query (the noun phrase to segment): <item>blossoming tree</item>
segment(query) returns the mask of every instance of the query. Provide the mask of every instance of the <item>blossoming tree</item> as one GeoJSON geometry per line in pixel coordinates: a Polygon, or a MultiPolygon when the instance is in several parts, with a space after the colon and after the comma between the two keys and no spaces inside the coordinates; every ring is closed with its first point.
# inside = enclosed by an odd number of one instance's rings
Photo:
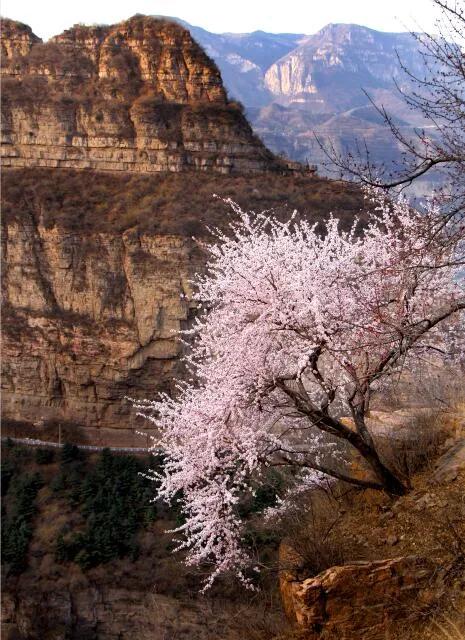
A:
{"type": "Polygon", "coordinates": [[[181,528],[190,563],[214,562],[213,577],[232,568],[241,571],[248,561],[242,542],[242,524],[237,507],[252,481],[259,482],[266,467],[275,466],[299,470],[293,477],[307,484],[325,475],[365,487],[371,487],[399,496],[408,489],[381,457],[366,421],[372,394],[399,369],[407,366],[414,372],[427,352],[448,353],[448,337],[461,335],[461,312],[465,307],[463,276],[460,271],[463,228],[444,225],[434,208],[420,215],[401,200],[392,204],[378,200],[363,230],[342,231],[337,220],[329,219],[321,233],[307,221],[282,223],[271,217],[243,213],[232,203],[237,217],[228,235],[217,232],[217,242],[211,246],[206,275],[199,278],[196,297],[203,309],[192,331],[192,345],[186,358],[192,371],[192,380],[179,384],[177,396],[136,403],[139,411],[157,425],[167,458],[159,491],[161,497],[181,496],[186,522],[181,528]],[[367,465],[364,478],[352,474],[343,451],[352,448],[367,465]],[[352,427],[343,417],[352,417],[352,427]]]}

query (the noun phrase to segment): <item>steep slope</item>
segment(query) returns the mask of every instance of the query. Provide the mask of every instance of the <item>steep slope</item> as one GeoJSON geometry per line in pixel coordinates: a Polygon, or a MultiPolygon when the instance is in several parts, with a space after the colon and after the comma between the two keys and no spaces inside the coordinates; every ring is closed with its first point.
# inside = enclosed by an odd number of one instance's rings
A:
{"type": "Polygon", "coordinates": [[[276,61],[292,51],[307,37],[302,34],[273,34],[262,31],[241,34],[229,33],[216,34],[181,21],[220,68],[223,80],[231,96],[239,100],[248,107],[256,107],[268,105],[274,97],[265,84],[265,74],[268,68],[276,61]]]}
{"type": "Polygon", "coordinates": [[[3,83],[2,152],[4,167],[42,166],[142,172],[198,170],[214,170],[221,173],[264,170],[273,167],[273,157],[256,138],[238,106],[228,101],[218,69],[183,27],[173,22],[141,16],[134,17],[118,25],[98,27],[74,27],[44,44],[24,25],[8,20],[3,20],[3,83]]]}
{"type": "Polygon", "coordinates": [[[273,208],[286,212],[296,209],[315,220],[333,211],[350,223],[363,204],[357,189],[315,177],[267,173],[233,177],[197,172],[174,174],[135,175],[47,169],[18,169],[3,172],[3,371],[3,433],[58,439],[58,423],[62,426],[62,436],[72,441],[131,446],[146,445],[133,429],[148,426],[137,420],[126,397],[149,397],[161,390],[171,390],[175,373],[179,373],[178,358],[181,348],[174,331],[186,327],[196,310],[191,301],[191,279],[202,267],[205,257],[190,236],[205,237],[205,225],[227,225],[229,207],[211,194],[233,198],[245,208],[259,210],[273,208]]]}
{"type": "Polygon", "coordinates": [[[11,447],[7,444],[2,447],[2,574],[1,632],[3,640],[180,640],[244,640],[244,629],[266,616],[271,627],[279,625],[282,618],[274,573],[272,579],[273,604],[265,604],[265,596],[258,602],[250,603],[250,595],[239,585],[224,582],[208,594],[200,594],[202,575],[194,568],[184,565],[180,554],[173,554],[172,535],[167,532],[177,526],[178,511],[161,504],[149,505],[154,492],[154,484],[149,482],[144,493],[132,490],[141,481],[137,471],[157,467],[157,457],[137,459],[101,454],[60,462],[60,455],[39,458],[32,448],[11,447]],[[35,474],[39,475],[43,484],[36,499],[30,499],[25,506],[32,515],[29,526],[31,536],[18,573],[19,553],[13,545],[15,513],[22,487],[35,474]],[[89,543],[78,559],[70,557],[68,543],[71,537],[78,537],[88,535],[89,543]],[[85,491],[98,501],[84,500],[85,491]],[[118,541],[120,554],[115,553],[118,541]]]}

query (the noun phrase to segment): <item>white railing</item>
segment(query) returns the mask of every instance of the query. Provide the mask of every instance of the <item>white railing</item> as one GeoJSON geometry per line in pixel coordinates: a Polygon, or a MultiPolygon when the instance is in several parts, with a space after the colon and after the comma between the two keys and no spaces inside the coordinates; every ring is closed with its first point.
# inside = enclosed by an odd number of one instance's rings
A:
{"type": "MultiPolygon", "coordinates": [[[[139,453],[144,453],[146,454],[150,452],[155,453],[159,451],[154,447],[116,447],[108,446],[86,445],[77,444],[76,446],[80,449],[90,451],[100,451],[107,449],[113,452],[136,454],[139,453]]],[[[16,444],[18,444],[35,447],[58,448],[63,448],[65,443],[62,443],[30,438],[18,438],[5,436],[1,438],[2,442],[10,441],[16,444]]]]}

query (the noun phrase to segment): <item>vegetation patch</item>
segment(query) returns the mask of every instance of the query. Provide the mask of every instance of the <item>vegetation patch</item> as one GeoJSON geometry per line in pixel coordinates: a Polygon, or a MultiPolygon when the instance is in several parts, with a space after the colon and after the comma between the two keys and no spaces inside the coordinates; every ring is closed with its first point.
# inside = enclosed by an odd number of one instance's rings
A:
{"type": "Polygon", "coordinates": [[[145,468],[142,462],[133,457],[113,455],[108,449],[103,451],[95,467],[83,477],[82,471],[82,460],[73,456],[71,450],[64,448],[60,473],[57,477],[54,487],[56,491],[65,493],[72,506],[78,507],[85,518],[85,527],[83,531],[71,532],[65,527],[57,539],[56,556],[59,561],[73,561],[85,569],[107,562],[113,559],[128,556],[135,560],[139,551],[135,536],[139,529],[156,518],[156,507],[151,501],[153,494],[153,486],[142,474],[145,468]]]}
{"type": "Polygon", "coordinates": [[[8,497],[8,507],[6,501],[2,499],[2,532],[1,536],[2,546],[1,556],[3,565],[5,565],[7,574],[17,574],[22,572],[27,565],[27,554],[33,531],[33,520],[36,513],[36,498],[39,490],[42,486],[42,479],[39,473],[22,473],[16,450],[7,444],[8,455],[2,466],[2,497],[8,497]]]}

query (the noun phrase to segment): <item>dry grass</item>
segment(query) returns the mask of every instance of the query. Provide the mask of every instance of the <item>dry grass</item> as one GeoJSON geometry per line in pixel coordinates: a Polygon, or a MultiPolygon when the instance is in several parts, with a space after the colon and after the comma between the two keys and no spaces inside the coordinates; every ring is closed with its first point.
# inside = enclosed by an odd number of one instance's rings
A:
{"type": "Polygon", "coordinates": [[[377,445],[381,456],[385,462],[399,477],[403,478],[405,482],[409,483],[414,474],[427,469],[431,469],[438,456],[441,446],[447,438],[447,434],[444,428],[444,416],[442,411],[433,409],[413,415],[400,434],[401,438],[377,438],[377,445]]]}
{"type": "Polygon", "coordinates": [[[465,640],[465,624],[463,620],[464,619],[455,621],[451,618],[445,615],[437,620],[435,619],[431,621],[431,626],[433,633],[436,632],[438,640],[440,639],[449,640],[465,640]]]}
{"type": "Polygon", "coordinates": [[[424,623],[397,629],[394,635],[390,636],[385,640],[465,640],[465,612],[462,608],[461,612],[454,608],[446,613],[439,614],[433,617],[424,623]]]}
{"type": "Polygon", "coordinates": [[[341,565],[348,559],[347,550],[339,535],[340,522],[344,516],[344,499],[340,490],[334,486],[332,491],[317,490],[310,493],[297,503],[283,516],[278,525],[278,529],[282,538],[293,553],[280,558],[280,570],[290,570],[302,579],[315,575],[334,565],[341,565]]]}
{"type": "Polygon", "coordinates": [[[303,216],[316,221],[325,219],[331,211],[349,226],[363,207],[362,195],[355,186],[310,176],[284,175],[267,173],[248,176],[226,176],[195,172],[176,174],[134,175],[122,174],[107,174],[83,171],[49,171],[45,169],[22,169],[3,172],[2,180],[4,221],[22,220],[29,215],[47,227],[58,225],[85,235],[97,232],[121,232],[136,225],[141,232],[203,237],[207,234],[206,226],[227,226],[230,220],[230,209],[216,194],[223,198],[231,198],[245,209],[259,211],[273,209],[279,215],[288,217],[295,208],[303,216]]]}

